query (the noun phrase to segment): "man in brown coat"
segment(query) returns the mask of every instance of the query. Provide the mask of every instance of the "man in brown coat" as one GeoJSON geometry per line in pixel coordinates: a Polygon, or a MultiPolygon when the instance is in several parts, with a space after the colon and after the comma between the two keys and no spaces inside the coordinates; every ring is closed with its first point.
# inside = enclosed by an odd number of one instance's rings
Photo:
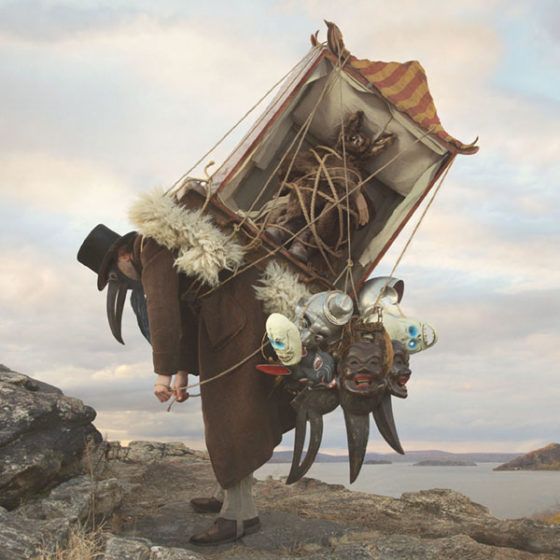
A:
{"type": "Polygon", "coordinates": [[[199,511],[219,511],[220,515],[210,529],[191,538],[193,544],[210,545],[234,540],[261,528],[252,496],[252,473],[270,459],[275,446],[280,443],[283,432],[293,427],[294,419],[288,395],[273,386],[274,379],[257,371],[255,367],[263,359],[260,350],[265,329],[265,317],[260,304],[254,297],[253,286],[257,280],[257,270],[249,269],[219,286],[204,297],[193,300],[188,294],[193,279],[176,271],[176,254],[151,238],[132,232],[122,237],[102,225],[98,225],[86,238],[78,254],[78,260],[98,274],[98,287],[101,291],[108,283],[108,315],[113,334],[120,340],[120,318],[126,290],[141,285],[145,294],[134,308],[140,323],[147,313],[156,379],[154,393],[162,403],[173,396],[180,402],[187,399],[188,374],[199,372],[206,443],[217,482],[225,490],[223,504],[214,498],[194,500],[193,507],[199,511]]]}

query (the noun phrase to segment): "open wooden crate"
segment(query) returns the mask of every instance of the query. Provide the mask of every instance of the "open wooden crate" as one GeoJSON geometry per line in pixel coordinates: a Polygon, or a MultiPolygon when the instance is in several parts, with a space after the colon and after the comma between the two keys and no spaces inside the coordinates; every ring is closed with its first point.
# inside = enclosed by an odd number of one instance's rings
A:
{"type": "MultiPolygon", "coordinates": [[[[404,106],[411,106],[419,95],[418,86],[424,88],[433,105],[420,64],[375,63],[350,57],[341,62],[341,52],[335,54],[327,45],[316,45],[286,79],[279,93],[209,182],[210,196],[204,210],[211,213],[222,228],[237,230],[238,239],[249,246],[247,260],[262,269],[270,258],[279,259],[300,274],[300,278],[316,290],[348,288],[346,267],[350,267],[353,285],[358,286],[367,278],[457,153],[475,153],[477,147],[462,144],[443,131],[434,106],[431,120],[419,122],[411,110],[402,110],[403,94],[394,96],[395,88],[402,87],[409,99],[404,98],[404,106]],[[283,158],[296,151],[320,145],[334,146],[341,123],[348,115],[359,110],[364,111],[364,129],[374,137],[382,133],[392,133],[397,137],[391,146],[371,161],[368,168],[369,178],[362,188],[363,193],[376,210],[370,222],[352,234],[350,252],[337,259],[334,274],[325,270],[318,254],[304,264],[265,236],[250,218],[275,196],[281,186],[276,170],[283,158]],[[397,85],[387,85],[395,72],[397,85]],[[376,82],[371,79],[378,74],[382,79],[376,82]]],[[[185,188],[177,194],[188,206],[199,207],[205,203],[205,198],[197,192],[185,188]]],[[[426,94],[418,103],[426,106],[426,94]]]]}

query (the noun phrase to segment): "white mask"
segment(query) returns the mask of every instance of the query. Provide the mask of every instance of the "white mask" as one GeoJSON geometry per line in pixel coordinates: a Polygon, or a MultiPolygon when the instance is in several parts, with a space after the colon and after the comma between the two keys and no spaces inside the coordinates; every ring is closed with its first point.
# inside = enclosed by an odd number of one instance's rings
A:
{"type": "Polygon", "coordinates": [[[276,313],[272,313],[268,318],[266,322],[266,331],[271,344],[281,363],[287,366],[294,365],[300,362],[302,357],[302,344],[299,331],[295,324],[282,314],[276,313]]]}
{"type": "Polygon", "coordinates": [[[387,313],[383,313],[383,324],[392,341],[393,339],[402,343],[410,354],[416,353],[431,347],[437,342],[438,338],[437,332],[434,326],[429,323],[420,321],[421,320],[409,317],[401,317],[387,313]],[[430,337],[428,331],[432,332],[430,337]]]}

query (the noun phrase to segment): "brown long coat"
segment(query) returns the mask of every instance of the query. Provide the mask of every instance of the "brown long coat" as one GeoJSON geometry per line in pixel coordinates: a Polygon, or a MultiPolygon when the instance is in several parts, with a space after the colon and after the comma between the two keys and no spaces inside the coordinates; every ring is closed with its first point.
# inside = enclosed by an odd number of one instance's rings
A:
{"type": "Polygon", "coordinates": [[[141,269],[142,283],[146,294],[155,372],[170,375],[179,370],[198,371],[202,382],[243,361],[231,373],[201,386],[202,404],[206,443],[216,478],[222,487],[227,488],[237,483],[266,462],[271,457],[274,447],[279,444],[283,433],[294,426],[294,411],[289,405],[289,396],[280,388],[273,389],[274,378],[256,370],[255,366],[263,361],[261,353],[244,362],[246,357],[260,347],[265,331],[265,317],[260,304],[254,297],[253,285],[257,279],[257,271],[251,268],[197,302],[196,311],[181,298],[191,281],[173,269],[174,255],[150,238],[137,238],[134,247],[134,260],[141,269]]]}

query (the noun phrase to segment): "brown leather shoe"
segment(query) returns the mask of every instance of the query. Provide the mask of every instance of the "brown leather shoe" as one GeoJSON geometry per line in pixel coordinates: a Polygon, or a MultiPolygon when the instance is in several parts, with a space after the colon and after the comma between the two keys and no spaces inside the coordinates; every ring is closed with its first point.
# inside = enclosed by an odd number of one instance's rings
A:
{"type": "Polygon", "coordinates": [[[193,544],[201,546],[212,546],[235,541],[246,535],[257,532],[261,528],[259,516],[248,520],[244,520],[242,525],[237,532],[237,521],[218,517],[211,528],[191,537],[189,541],[193,544]]]}
{"type": "Polygon", "coordinates": [[[213,497],[207,498],[208,497],[191,498],[190,502],[195,512],[200,513],[220,513],[223,503],[223,502],[213,497]]]}

